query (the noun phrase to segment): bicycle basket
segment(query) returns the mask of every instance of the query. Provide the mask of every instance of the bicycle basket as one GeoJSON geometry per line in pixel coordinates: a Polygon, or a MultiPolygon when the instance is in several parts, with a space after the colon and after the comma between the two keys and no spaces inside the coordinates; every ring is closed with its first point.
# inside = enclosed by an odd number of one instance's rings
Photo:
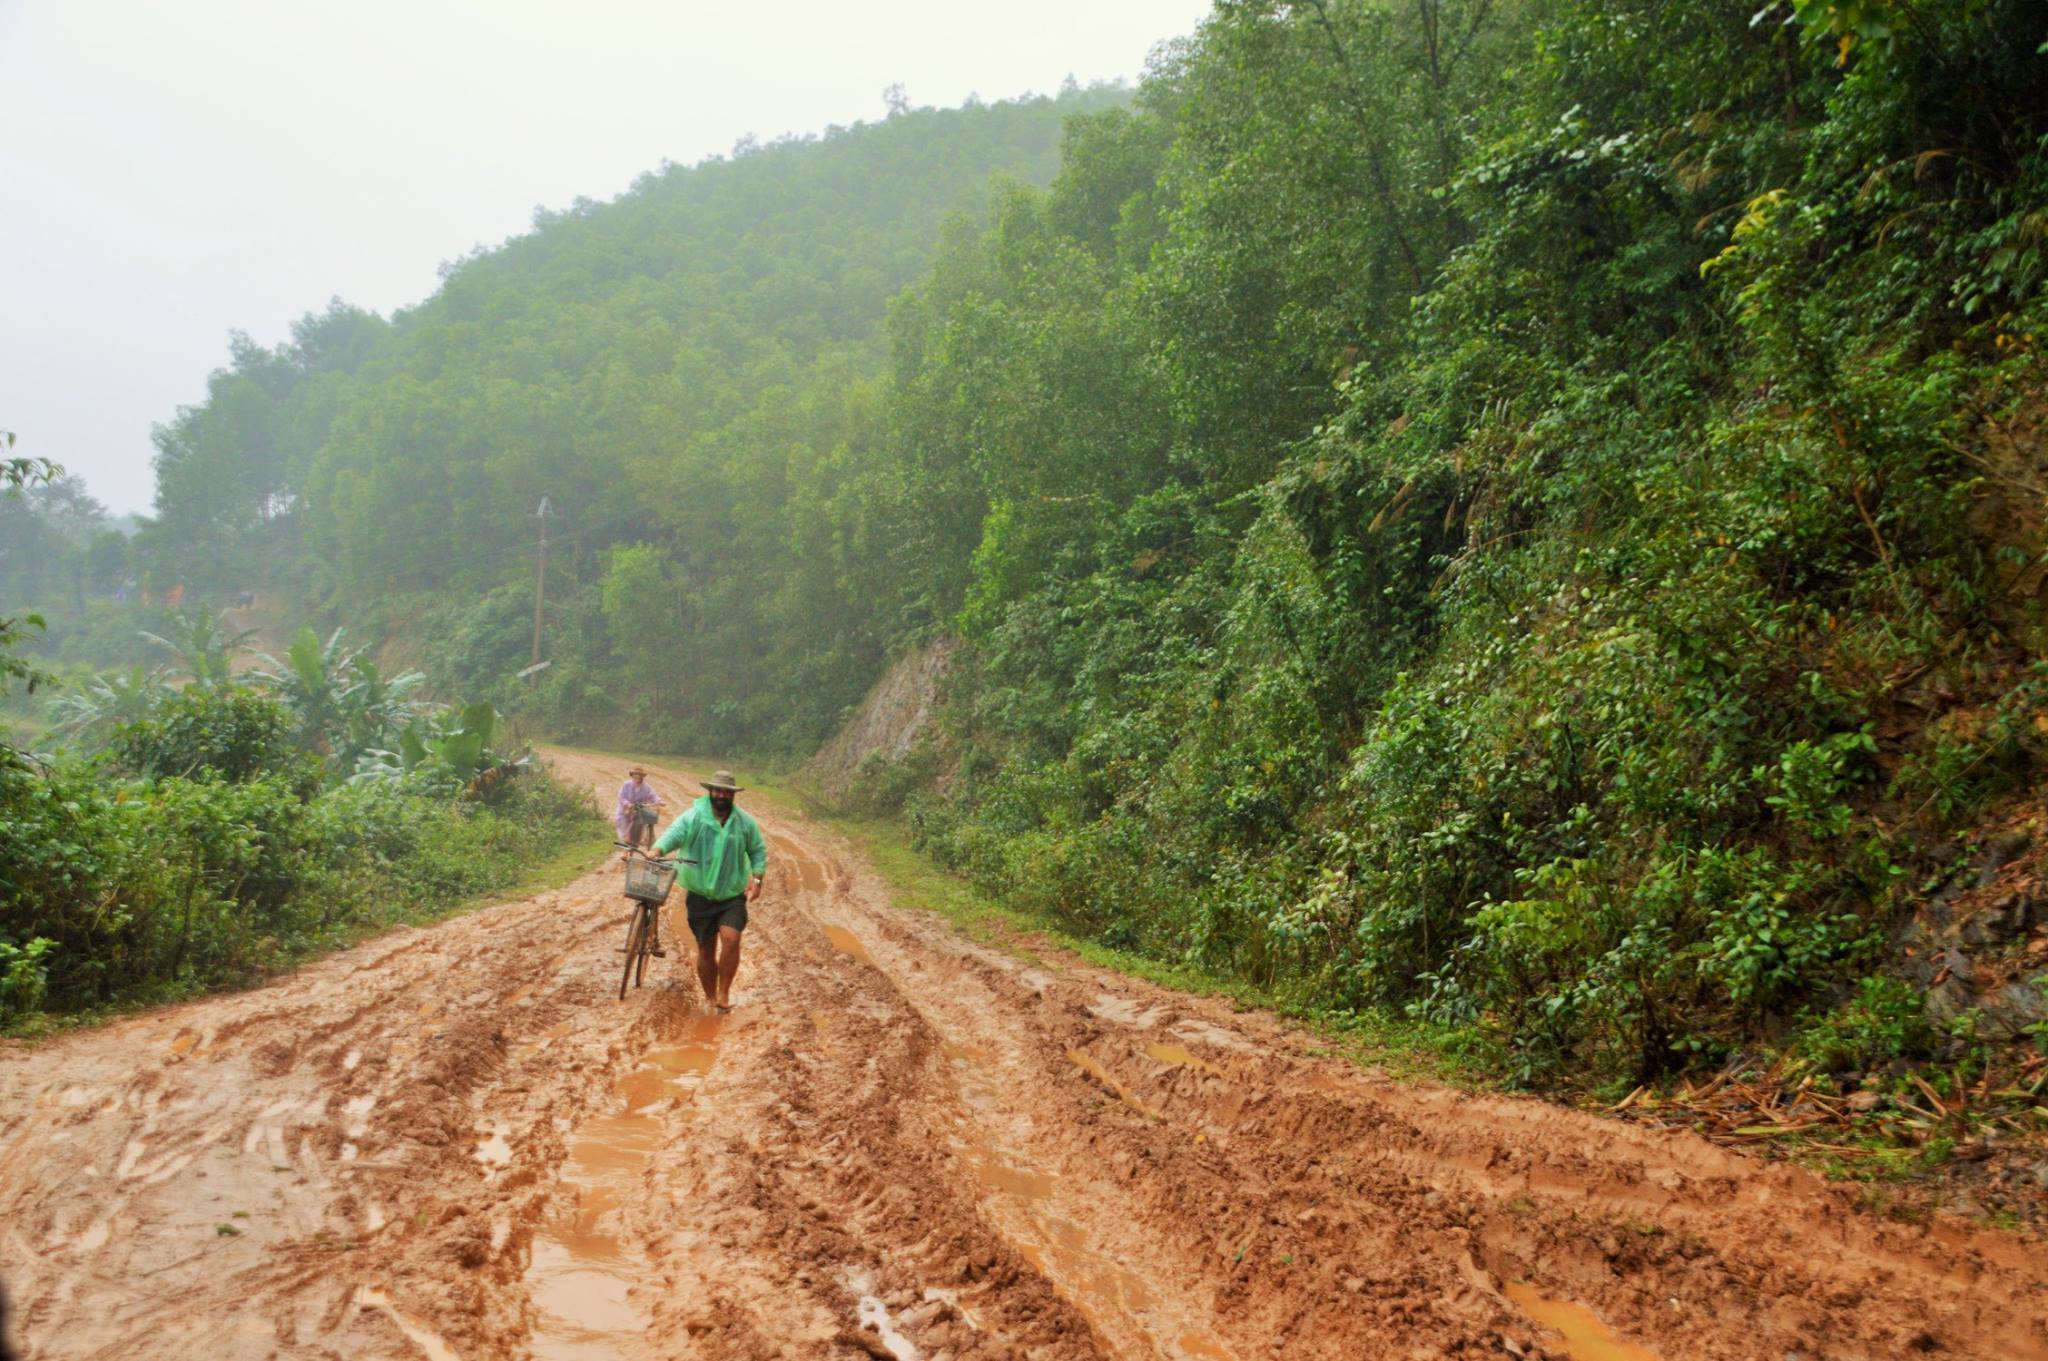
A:
{"type": "Polygon", "coordinates": [[[649,860],[636,857],[629,861],[626,870],[624,894],[635,900],[659,905],[665,902],[670,895],[676,876],[676,869],[672,866],[665,866],[649,860]]]}

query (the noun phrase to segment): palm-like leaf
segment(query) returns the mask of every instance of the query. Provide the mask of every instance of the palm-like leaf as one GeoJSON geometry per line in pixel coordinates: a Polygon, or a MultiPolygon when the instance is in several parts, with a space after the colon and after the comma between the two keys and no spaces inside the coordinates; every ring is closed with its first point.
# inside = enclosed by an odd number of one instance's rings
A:
{"type": "Polygon", "coordinates": [[[98,675],[52,701],[53,733],[76,741],[91,743],[112,729],[147,718],[158,700],[167,690],[163,670],[135,666],[125,673],[98,675]]]}
{"type": "Polygon", "coordinates": [[[345,630],[337,627],[323,644],[310,627],[300,629],[282,660],[269,653],[257,654],[266,667],[253,672],[252,678],[286,702],[297,719],[300,740],[313,749],[329,754],[334,749],[333,736],[346,730],[352,695],[361,682],[351,673],[362,649],[350,650],[343,646],[345,630]]]}
{"type": "Polygon", "coordinates": [[[235,657],[249,650],[249,640],[255,636],[255,630],[229,631],[225,614],[201,608],[174,612],[168,637],[145,630],[139,631],[142,637],[175,657],[193,684],[211,687],[229,683],[233,676],[232,664],[235,657]]]}
{"type": "Polygon", "coordinates": [[[357,654],[350,663],[350,682],[340,696],[344,726],[343,755],[349,758],[386,745],[397,732],[422,712],[420,703],[410,696],[425,681],[424,673],[414,670],[385,679],[371,658],[357,654]]]}
{"type": "Polygon", "coordinates": [[[467,796],[488,799],[504,789],[506,781],[532,765],[527,752],[509,755],[491,749],[504,727],[501,717],[489,703],[475,703],[461,710],[417,715],[397,735],[396,749],[369,748],[358,754],[352,779],[358,783],[416,773],[423,778],[446,780],[460,786],[467,796]]]}

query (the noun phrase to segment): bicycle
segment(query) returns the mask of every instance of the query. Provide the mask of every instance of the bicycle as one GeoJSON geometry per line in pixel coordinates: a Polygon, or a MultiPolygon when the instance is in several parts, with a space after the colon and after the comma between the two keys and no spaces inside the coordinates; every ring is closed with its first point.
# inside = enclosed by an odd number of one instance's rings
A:
{"type": "Polygon", "coordinates": [[[647,960],[653,953],[658,940],[658,911],[671,894],[678,864],[696,864],[694,860],[656,857],[628,843],[615,841],[614,845],[627,852],[624,895],[636,905],[629,926],[619,996],[623,1001],[629,988],[642,986],[647,960]]]}
{"type": "Polygon", "coordinates": [[[658,835],[658,805],[650,802],[632,804],[632,816],[629,822],[628,840],[645,850],[651,848],[658,835]]]}

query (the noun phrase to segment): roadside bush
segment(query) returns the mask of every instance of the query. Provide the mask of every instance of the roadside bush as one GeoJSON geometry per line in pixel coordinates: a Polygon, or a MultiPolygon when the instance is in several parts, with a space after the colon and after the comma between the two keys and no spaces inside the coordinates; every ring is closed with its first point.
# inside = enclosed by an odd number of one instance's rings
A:
{"type": "Polygon", "coordinates": [[[48,773],[24,772],[11,790],[5,820],[12,870],[0,892],[0,938],[21,949],[47,941],[39,959],[46,1005],[59,1012],[124,999],[159,998],[248,977],[283,960],[305,929],[309,889],[318,877],[320,848],[306,837],[296,792],[276,777],[233,783],[211,772],[108,791],[92,772],[60,769],[48,773]]]}
{"type": "Polygon", "coordinates": [[[598,823],[590,804],[536,771],[513,781],[503,796],[491,805],[436,798],[400,784],[349,786],[324,794],[308,812],[327,843],[335,897],[352,920],[407,920],[427,917],[467,896],[501,885],[529,866],[590,835],[598,823]]]}
{"type": "Polygon", "coordinates": [[[846,810],[861,816],[892,816],[902,811],[911,794],[930,785],[938,771],[940,760],[936,747],[927,740],[898,760],[891,759],[880,752],[873,752],[861,761],[841,801],[846,810]]]}
{"type": "Polygon", "coordinates": [[[115,887],[128,860],[130,820],[121,804],[121,794],[88,769],[62,766],[46,770],[16,760],[0,759],[0,943],[8,946],[17,962],[36,954],[9,995],[12,1008],[31,988],[59,1010],[100,1001],[110,990],[109,979],[123,977],[133,916],[115,887]]]}
{"type": "Polygon", "coordinates": [[[115,769],[143,779],[163,777],[190,778],[209,771],[227,782],[247,781],[265,773],[283,776],[298,791],[309,794],[324,778],[325,764],[295,741],[293,715],[283,704],[255,691],[236,686],[193,687],[167,692],[156,702],[151,718],[119,728],[108,743],[108,755],[115,769]]]}
{"type": "Polygon", "coordinates": [[[121,867],[113,884],[131,927],[114,949],[123,971],[107,980],[115,991],[162,981],[179,990],[240,981],[283,963],[318,911],[309,890],[317,881],[323,849],[304,824],[304,805],[284,778],[266,775],[236,783],[207,768],[197,779],[163,778],[121,805],[127,823],[121,867]]]}
{"type": "Polygon", "coordinates": [[[1924,1059],[1933,1055],[1939,1038],[1925,1013],[1925,1000],[1921,992],[1902,980],[1884,977],[1865,977],[1857,981],[1855,994],[1829,1012],[1807,1016],[1795,1042],[1795,1051],[1823,1072],[1870,1071],[1896,1061],[1924,1059]]]}
{"type": "Polygon", "coordinates": [[[42,768],[14,760],[0,765],[0,1025],[20,1026],[38,1011],[75,1012],[121,1003],[168,1000],[213,987],[237,985],[383,924],[427,919],[469,897],[510,883],[530,866],[598,834],[599,822],[587,803],[536,771],[521,775],[489,806],[406,780],[378,781],[309,792],[298,751],[284,752],[283,773],[260,771],[255,758],[278,732],[273,705],[244,693],[169,704],[169,721],[151,720],[124,733],[124,754],[188,768],[194,773],[137,780],[113,779],[109,767],[73,762],[42,768]]]}
{"type": "Polygon", "coordinates": [[[0,1026],[5,1026],[12,1017],[32,1014],[40,1009],[47,985],[47,970],[41,961],[56,943],[46,938],[35,938],[20,947],[0,942],[0,1026]]]}

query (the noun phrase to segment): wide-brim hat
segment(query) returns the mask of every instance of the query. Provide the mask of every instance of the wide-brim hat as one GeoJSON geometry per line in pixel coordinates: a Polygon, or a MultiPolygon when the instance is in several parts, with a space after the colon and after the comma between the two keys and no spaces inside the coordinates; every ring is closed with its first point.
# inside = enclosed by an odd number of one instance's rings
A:
{"type": "Polygon", "coordinates": [[[735,792],[739,792],[745,787],[738,784],[731,771],[722,769],[715,772],[713,778],[702,782],[704,787],[708,790],[725,790],[735,792]]]}
{"type": "Polygon", "coordinates": [[[629,767],[628,774],[636,776],[645,776],[648,772],[644,766],[634,765],[629,767]]]}

